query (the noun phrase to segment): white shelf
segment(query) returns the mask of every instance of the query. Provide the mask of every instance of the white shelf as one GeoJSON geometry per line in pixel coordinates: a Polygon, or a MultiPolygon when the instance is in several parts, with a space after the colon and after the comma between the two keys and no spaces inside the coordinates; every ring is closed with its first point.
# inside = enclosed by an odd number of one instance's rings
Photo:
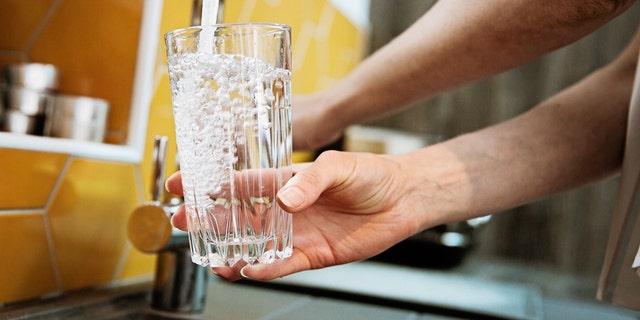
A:
{"type": "Polygon", "coordinates": [[[109,161],[124,162],[134,163],[139,162],[142,156],[141,151],[136,148],[128,146],[116,145],[76,140],[35,136],[10,133],[0,132],[0,148],[14,149],[65,154],[76,157],[109,161]]]}

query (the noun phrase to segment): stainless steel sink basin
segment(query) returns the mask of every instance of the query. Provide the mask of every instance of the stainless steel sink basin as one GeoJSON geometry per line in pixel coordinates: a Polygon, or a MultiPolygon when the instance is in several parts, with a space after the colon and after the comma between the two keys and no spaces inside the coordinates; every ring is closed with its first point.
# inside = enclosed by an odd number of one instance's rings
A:
{"type": "Polygon", "coordinates": [[[445,272],[404,267],[373,262],[362,262],[349,265],[299,273],[274,281],[267,282],[243,281],[232,283],[213,277],[208,285],[206,307],[202,314],[184,314],[159,312],[150,309],[151,282],[115,288],[70,293],[56,298],[0,308],[0,320],[11,319],[62,319],[67,320],[84,319],[99,320],[140,319],[157,320],[180,319],[282,319],[330,319],[334,320],[374,319],[397,320],[496,319],[556,319],[571,320],[608,319],[617,320],[640,319],[639,313],[604,305],[571,301],[549,300],[542,296],[536,288],[509,283],[501,283],[445,272]]]}
{"type": "Polygon", "coordinates": [[[85,319],[89,317],[95,319],[127,319],[127,315],[140,313],[148,304],[151,285],[144,283],[114,288],[94,289],[68,293],[60,296],[36,301],[30,301],[3,307],[0,311],[0,319],[48,319],[85,319]]]}

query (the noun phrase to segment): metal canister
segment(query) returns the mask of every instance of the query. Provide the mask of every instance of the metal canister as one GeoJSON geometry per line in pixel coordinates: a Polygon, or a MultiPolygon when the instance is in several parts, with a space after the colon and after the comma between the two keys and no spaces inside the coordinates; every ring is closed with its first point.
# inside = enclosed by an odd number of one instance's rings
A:
{"type": "Polygon", "coordinates": [[[44,131],[44,125],[48,111],[51,106],[52,97],[57,90],[58,82],[58,71],[56,67],[50,64],[32,63],[10,64],[2,68],[2,75],[0,82],[0,131],[34,135],[42,135],[44,131]]]}
{"type": "Polygon", "coordinates": [[[45,127],[45,134],[52,137],[56,137],[98,142],[103,142],[105,135],[109,104],[106,100],[98,98],[84,96],[62,95],[58,95],[53,98],[53,102],[47,117],[45,127]]]}

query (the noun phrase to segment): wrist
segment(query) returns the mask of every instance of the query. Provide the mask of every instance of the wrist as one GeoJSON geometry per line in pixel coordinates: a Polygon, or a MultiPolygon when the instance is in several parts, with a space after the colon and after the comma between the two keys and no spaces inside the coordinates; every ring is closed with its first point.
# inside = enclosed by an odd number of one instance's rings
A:
{"type": "Polygon", "coordinates": [[[357,107],[354,100],[347,97],[343,90],[336,89],[338,88],[333,86],[333,88],[324,92],[324,100],[323,102],[325,106],[322,116],[325,121],[329,126],[333,132],[339,132],[341,135],[347,127],[358,122],[354,117],[353,113],[357,107]]]}
{"type": "Polygon", "coordinates": [[[470,193],[467,182],[468,178],[463,166],[450,151],[442,145],[436,144],[399,157],[405,176],[403,180],[407,182],[405,186],[408,197],[407,201],[413,205],[410,210],[414,215],[413,219],[416,221],[418,232],[438,225],[472,218],[473,213],[470,201],[470,193]]]}

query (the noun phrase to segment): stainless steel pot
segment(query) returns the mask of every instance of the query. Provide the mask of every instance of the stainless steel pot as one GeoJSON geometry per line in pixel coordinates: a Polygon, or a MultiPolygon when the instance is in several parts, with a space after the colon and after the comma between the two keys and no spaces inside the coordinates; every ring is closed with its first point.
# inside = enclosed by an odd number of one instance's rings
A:
{"type": "Polygon", "coordinates": [[[74,139],[97,142],[102,142],[105,136],[106,124],[109,108],[109,103],[105,100],[91,97],[64,95],[58,95],[53,99],[53,103],[49,111],[45,126],[45,134],[49,136],[74,139]]]}
{"type": "Polygon", "coordinates": [[[51,105],[51,96],[58,88],[58,69],[51,64],[37,63],[19,63],[3,66],[2,71],[2,77],[0,77],[0,131],[38,135],[43,135],[45,118],[51,105]]]}
{"type": "Polygon", "coordinates": [[[46,113],[52,102],[52,95],[43,91],[38,91],[21,87],[9,86],[3,90],[2,106],[3,104],[4,109],[9,110],[19,111],[24,114],[29,116],[42,115],[46,113]]]}
{"type": "Polygon", "coordinates": [[[3,77],[6,84],[13,86],[18,86],[34,90],[45,91],[56,91],[58,87],[58,80],[59,74],[58,70],[54,65],[39,63],[21,63],[8,65],[3,68],[3,77]]]}
{"type": "Polygon", "coordinates": [[[44,127],[44,120],[46,116],[47,109],[51,106],[52,97],[49,93],[18,87],[10,86],[0,89],[1,98],[0,99],[0,130],[15,133],[35,135],[42,135],[44,127]]]}
{"type": "Polygon", "coordinates": [[[21,112],[17,110],[6,110],[5,115],[4,131],[15,133],[34,135],[42,135],[44,126],[45,119],[45,115],[28,115],[21,112]]]}

